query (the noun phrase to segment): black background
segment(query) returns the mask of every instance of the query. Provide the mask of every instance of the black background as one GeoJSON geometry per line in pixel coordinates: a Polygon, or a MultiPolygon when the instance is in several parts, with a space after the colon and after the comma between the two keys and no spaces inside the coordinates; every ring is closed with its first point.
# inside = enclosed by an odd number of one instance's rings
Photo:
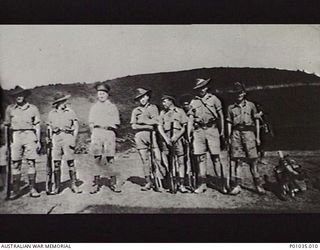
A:
{"type": "MultiPolygon", "coordinates": [[[[0,242],[7,242],[315,242],[319,242],[320,222],[318,214],[239,214],[199,215],[191,215],[0,215],[0,242]]],[[[205,0],[191,1],[187,0],[165,1],[157,0],[141,1],[137,0],[107,1],[54,1],[50,0],[30,1],[0,0],[0,24],[192,24],[290,24],[311,24],[320,23],[319,1],[310,0],[304,1],[271,0],[267,1],[258,0],[252,1],[241,0],[237,1],[205,0]]]]}

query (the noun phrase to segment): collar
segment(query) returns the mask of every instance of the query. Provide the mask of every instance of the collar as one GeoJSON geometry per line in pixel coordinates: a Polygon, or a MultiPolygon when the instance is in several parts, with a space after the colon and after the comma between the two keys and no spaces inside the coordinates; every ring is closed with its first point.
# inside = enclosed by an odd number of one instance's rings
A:
{"type": "Polygon", "coordinates": [[[245,98],[242,105],[237,103],[234,103],[234,107],[239,107],[242,108],[240,107],[245,107],[247,103],[247,101],[245,98]]]}
{"type": "Polygon", "coordinates": [[[168,109],[163,111],[167,112],[166,113],[171,111],[176,112],[177,112],[177,107],[173,105],[168,109]]]}
{"type": "Polygon", "coordinates": [[[27,102],[22,106],[17,105],[19,104],[15,104],[14,108],[17,109],[25,110],[29,108],[30,106],[31,105],[27,102]]]}
{"type": "Polygon", "coordinates": [[[68,107],[64,108],[66,109],[56,109],[58,108],[54,109],[54,112],[61,113],[65,112],[69,112],[70,111],[68,107]]]}
{"type": "Polygon", "coordinates": [[[100,103],[99,99],[97,103],[101,105],[110,104],[111,103],[109,99],[105,100],[107,101],[101,102],[100,103]]]}
{"type": "Polygon", "coordinates": [[[204,97],[200,98],[203,100],[206,100],[210,98],[212,95],[210,93],[206,93],[204,97]]]}

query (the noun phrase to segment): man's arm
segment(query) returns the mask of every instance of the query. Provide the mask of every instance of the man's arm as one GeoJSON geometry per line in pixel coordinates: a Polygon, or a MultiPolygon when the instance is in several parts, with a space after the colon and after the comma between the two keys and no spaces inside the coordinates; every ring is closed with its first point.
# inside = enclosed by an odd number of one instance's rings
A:
{"type": "Polygon", "coordinates": [[[163,127],[164,121],[162,115],[162,113],[161,113],[159,118],[158,121],[159,119],[158,124],[158,130],[160,134],[167,144],[167,145],[171,146],[172,144],[169,137],[166,134],[163,127]]]}
{"type": "Polygon", "coordinates": [[[220,135],[224,137],[224,130],[225,126],[224,128],[225,124],[224,117],[222,109],[218,111],[218,114],[220,118],[220,124],[221,128],[220,135]]]}
{"type": "Polygon", "coordinates": [[[252,104],[252,116],[255,121],[256,129],[256,140],[258,147],[261,143],[260,138],[260,121],[256,106],[255,104],[252,104]]]}
{"type": "Polygon", "coordinates": [[[170,140],[164,131],[163,126],[164,125],[160,124],[158,126],[158,130],[160,134],[163,138],[167,144],[167,145],[171,146],[172,144],[170,140]]]}
{"type": "Polygon", "coordinates": [[[186,124],[184,124],[181,129],[180,131],[171,138],[171,141],[174,143],[185,133],[186,129],[186,124]]]}
{"type": "Polygon", "coordinates": [[[258,138],[256,138],[258,146],[261,144],[260,137],[260,120],[258,119],[256,119],[256,137],[258,138]]]}
{"type": "Polygon", "coordinates": [[[230,140],[232,132],[232,124],[233,120],[232,118],[233,116],[231,111],[231,107],[229,105],[227,113],[227,137],[229,140],[229,144],[230,142],[230,140]]]}
{"type": "Polygon", "coordinates": [[[40,124],[41,120],[40,119],[40,113],[37,107],[34,107],[34,129],[36,130],[36,134],[38,142],[39,144],[40,142],[40,135],[41,137],[40,124]]]}
{"type": "Polygon", "coordinates": [[[135,109],[136,110],[133,110],[131,117],[131,121],[130,121],[132,129],[137,130],[141,129],[141,130],[145,129],[146,130],[152,130],[154,126],[141,124],[137,122],[137,116],[142,115],[136,112],[139,112],[135,109]]]}
{"type": "Polygon", "coordinates": [[[73,126],[74,130],[74,133],[73,134],[75,138],[77,137],[79,130],[79,124],[78,120],[74,120],[73,126]]]}

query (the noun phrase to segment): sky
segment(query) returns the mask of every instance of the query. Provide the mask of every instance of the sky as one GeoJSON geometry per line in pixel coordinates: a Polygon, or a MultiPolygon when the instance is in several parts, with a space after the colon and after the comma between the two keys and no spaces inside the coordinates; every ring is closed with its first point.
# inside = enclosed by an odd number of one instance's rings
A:
{"type": "Polygon", "coordinates": [[[0,83],[3,88],[9,89],[18,84],[28,88],[36,86],[58,83],[89,82],[102,81],[130,75],[149,73],[178,71],[197,68],[224,67],[252,67],[275,68],[294,70],[303,70],[310,73],[315,73],[320,76],[320,25],[0,25],[0,83]]]}

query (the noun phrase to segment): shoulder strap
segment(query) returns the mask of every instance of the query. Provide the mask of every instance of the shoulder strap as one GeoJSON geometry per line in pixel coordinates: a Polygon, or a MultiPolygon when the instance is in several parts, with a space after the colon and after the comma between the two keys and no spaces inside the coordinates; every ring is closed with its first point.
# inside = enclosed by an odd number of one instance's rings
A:
{"type": "Polygon", "coordinates": [[[200,99],[200,101],[209,112],[213,115],[214,119],[218,119],[218,118],[212,111],[203,101],[201,98],[197,98],[199,101],[200,99]]]}

